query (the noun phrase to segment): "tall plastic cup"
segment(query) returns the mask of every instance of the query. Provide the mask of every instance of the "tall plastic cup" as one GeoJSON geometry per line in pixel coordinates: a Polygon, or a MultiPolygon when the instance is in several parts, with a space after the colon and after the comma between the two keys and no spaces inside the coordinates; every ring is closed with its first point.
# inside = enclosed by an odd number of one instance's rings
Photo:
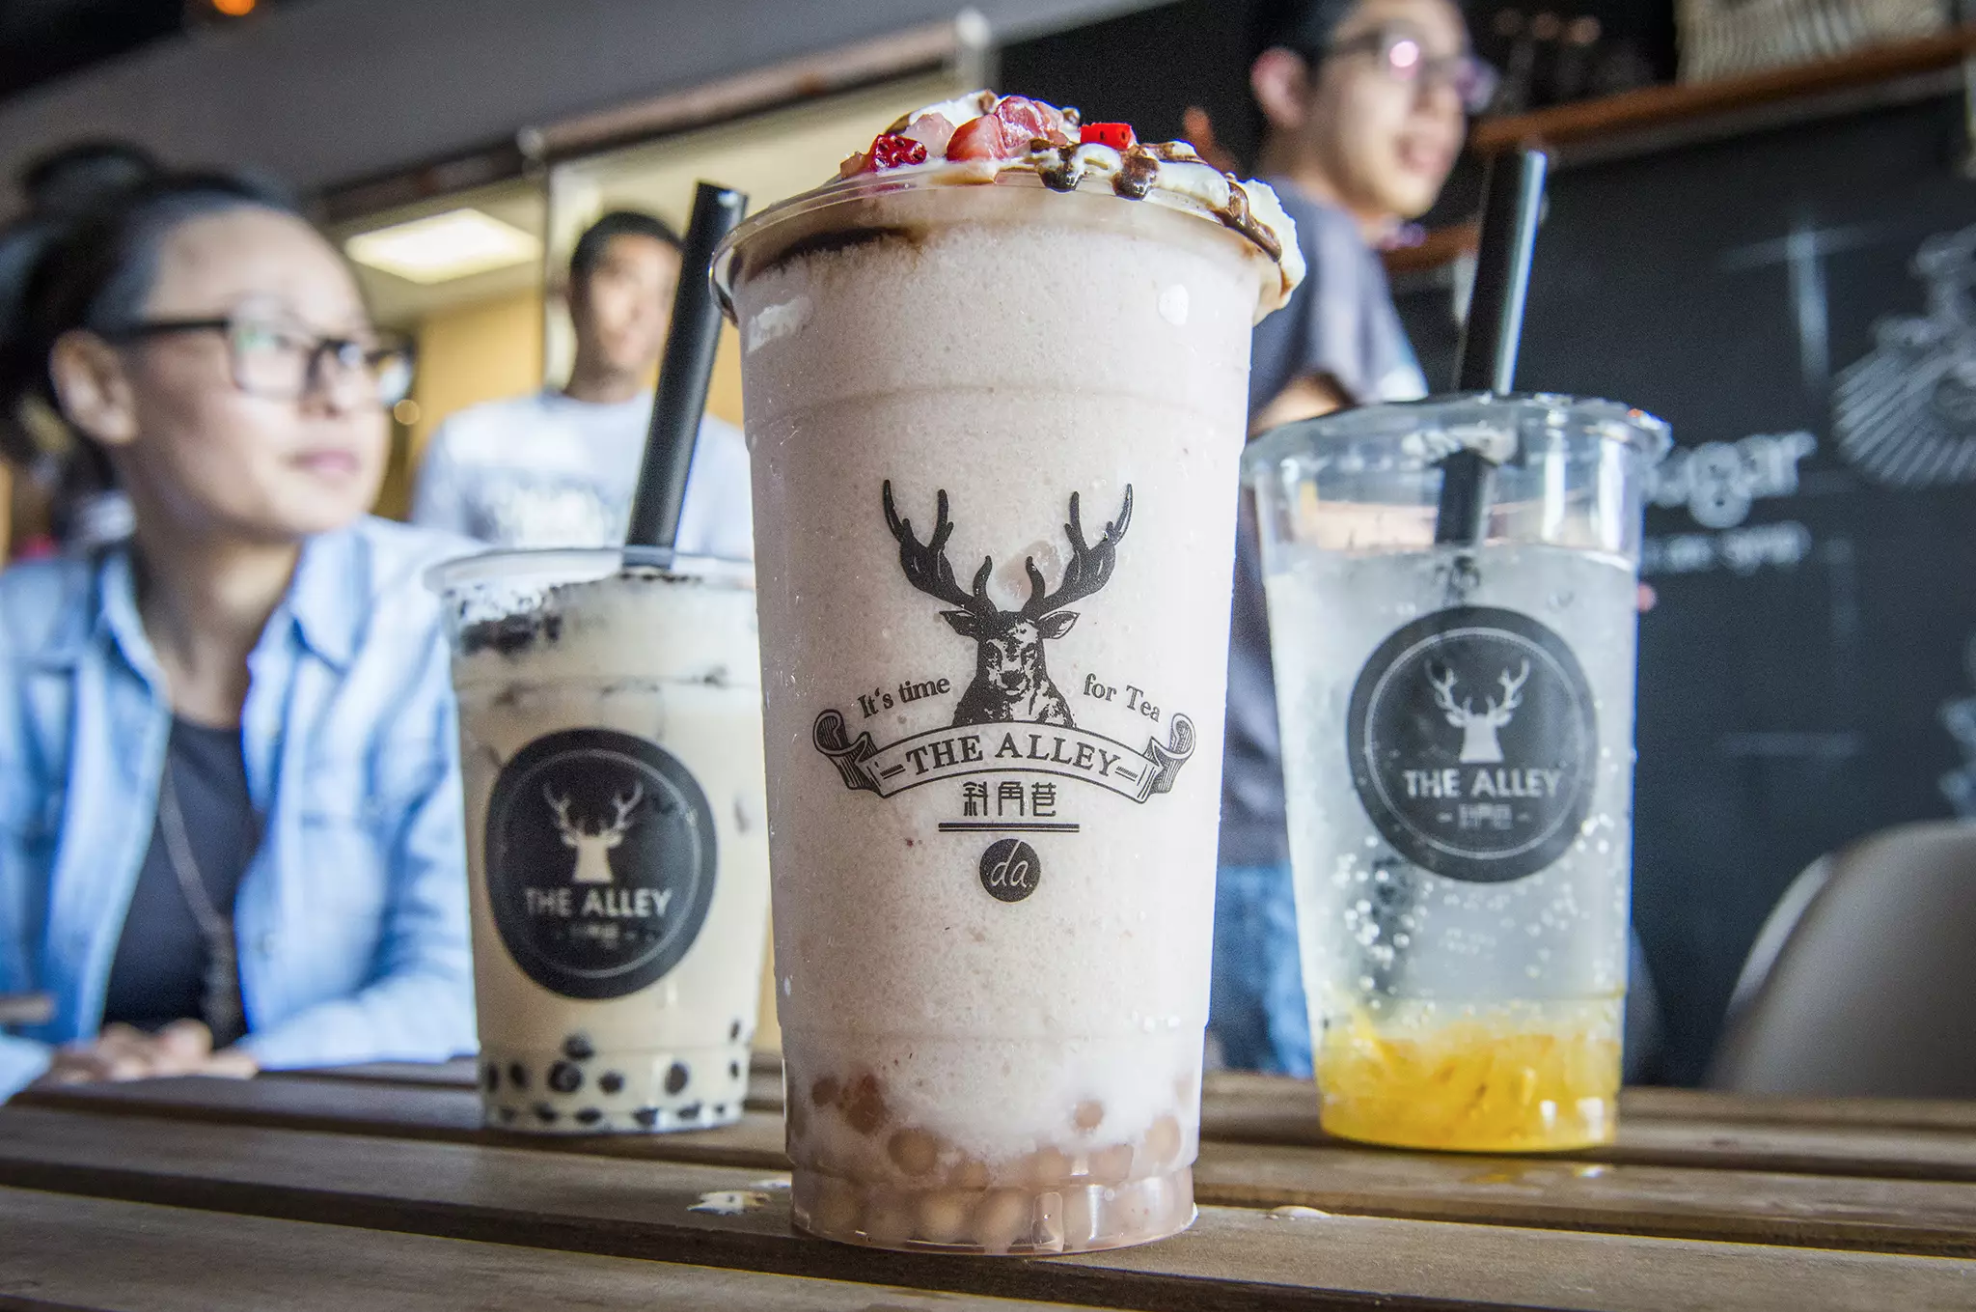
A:
{"type": "Polygon", "coordinates": [[[459,704],[483,1105],[488,1126],[546,1134],[687,1130],[729,1123],[740,1117],[757,1014],[767,909],[767,845],[754,598],[749,565],[631,549],[494,552],[438,567],[430,579],[445,600],[459,704]]]}
{"type": "Polygon", "coordinates": [[[993,180],[857,178],[763,213],[736,233],[716,274],[742,329],[746,422],[753,455],[770,790],[776,960],[797,1224],[816,1234],[870,1245],[991,1253],[1089,1250],[1161,1237],[1190,1223],[1212,912],[1227,622],[1250,330],[1260,306],[1280,301],[1283,274],[1256,242],[1203,210],[1045,186],[1033,171],[993,180]]]}
{"type": "Polygon", "coordinates": [[[1558,1150],[1606,1141],[1614,1134],[1627,958],[1638,560],[1645,472],[1669,441],[1662,422],[1614,403],[1549,396],[1463,395],[1411,405],[1375,406],[1289,426],[1257,439],[1243,465],[1256,498],[1283,744],[1292,860],[1324,1129],[1354,1139],[1423,1149],[1558,1150]],[[1458,450],[1477,450],[1494,466],[1482,540],[1436,543],[1442,460],[1458,450]]]}

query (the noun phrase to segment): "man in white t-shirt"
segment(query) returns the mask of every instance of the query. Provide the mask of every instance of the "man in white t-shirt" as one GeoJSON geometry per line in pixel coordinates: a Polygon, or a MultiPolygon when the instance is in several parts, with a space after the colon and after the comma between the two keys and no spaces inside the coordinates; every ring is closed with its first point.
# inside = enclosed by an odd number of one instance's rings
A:
{"type": "MultiPolygon", "coordinates": [[[[577,343],[572,373],[565,387],[476,406],[449,417],[435,430],[422,463],[411,516],[414,523],[457,532],[505,547],[596,546],[623,541],[651,412],[652,394],[642,385],[663,350],[681,265],[680,238],[663,221],[643,213],[613,210],[585,231],[572,254],[567,294],[577,343]]],[[[740,430],[710,417],[703,420],[688,479],[677,545],[682,551],[738,558],[753,556],[748,453],[740,430]]]]}

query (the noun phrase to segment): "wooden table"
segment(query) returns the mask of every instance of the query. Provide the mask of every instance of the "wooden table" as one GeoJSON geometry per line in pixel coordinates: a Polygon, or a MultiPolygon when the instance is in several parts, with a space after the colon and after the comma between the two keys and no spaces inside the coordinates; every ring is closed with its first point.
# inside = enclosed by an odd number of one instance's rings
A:
{"type": "Polygon", "coordinates": [[[1056,1305],[1205,1311],[1266,1308],[1873,1309],[1976,1308],[1976,1103],[1757,1099],[1668,1089],[1628,1091],[1617,1145],[1594,1152],[1536,1158],[1401,1153],[1330,1142],[1317,1132],[1310,1084],[1253,1075],[1215,1074],[1206,1082],[1197,1225],[1171,1241],[1099,1254],[1028,1260],[883,1253],[812,1240],[789,1230],[778,1074],[758,1064],[744,1120],[719,1131],[642,1138],[534,1139],[480,1129],[470,1064],[437,1067],[376,1066],[225,1081],[187,1079],[25,1094],[0,1110],[0,1309],[514,1308],[985,1309],[1056,1305]],[[757,1193],[761,1206],[736,1216],[694,1210],[708,1193],[757,1193]]]}

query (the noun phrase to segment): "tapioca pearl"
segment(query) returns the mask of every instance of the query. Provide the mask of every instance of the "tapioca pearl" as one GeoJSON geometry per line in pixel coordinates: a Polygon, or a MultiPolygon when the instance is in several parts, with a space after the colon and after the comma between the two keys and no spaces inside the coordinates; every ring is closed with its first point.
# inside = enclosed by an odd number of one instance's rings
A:
{"type": "Polygon", "coordinates": [[[1065,1248],[1073,1250],[1088,1246],[1097,1239],[1102,1207],[1096,1196],[1097,1190],[1092,1187],[1073,1187],[1062,1192],[1061,1230],[1065,1248]]]}
{"type": "Polygon", "coordinates": [[[1109,1186],[1121,1184],[1131,1177],[1134,1149],[1131,1144],[1117,1144],[1089,1153],[1086,1164],[1086,1174],[1095,1183],[1109,1186]]]}
{"type": "Polygon", "coordinates": [[[717,1119],[726,1117],[727,1111],[727,1105],[723,1103],[718,1103],[713,1105],[711,1111],[711,1115],[717,1119]]]}
{"type": "Polygon", "coordinates": [[[547,1081],[549,1088],[554,1092],[561,1094],[572,1094],[579,1090],[583,1083],[583,1073],[573,1062],[559,1061],[553,1064],[548,1072],[547,1081]]]}
{"type": "Polygon", "coordinates": [[[1027,1183],[1044,1188],[1061,1185],[1073,1175],[1071,1158],[1056,1147],[1047,1146],[1033,1152],[1024,1160],[1021,1176],[1027,1183]]]}
{"type": "Polygon", "coordinates": [[[859,1220],[860,1200],[854,1186],[833,1177],[822,1177],[810,1210],[810,1223],[816,1229],[831,1236],[848,1237],[855,1229],[859,1220]]]}
{"type": "Polygon", "coordinates": [[[544,1124],[555,1124],[560,1118],[559,1113],[552,1107],[545,1103],[539,1103],[534,1106],[533,1111],[537,1120],[544,1124]]]}
{"type": "Polygon", "coordinates": [[[967,1236],[971,1216],[979,1195],[969,1189],[930,1190],[919,1195],[917,1201],[916,1232],[921,1239],[938,1244],[957,1244],[967,1236]]]}
{"type": "Polygon", "coordinates": [[[657,1124],[660,1114],[660,1109],[656,1107],[643,1107],[633,1111],[632,1115],[637,1124],[647,1129],[654,1128],[657,1124]]]}
{"type": "Polygon", "coordinates": [[[894,1132],[887,1144],[888,1157],[901,1171],[910,1176],[924,1175],[932,1171],[937,1164],[941,1147],[939,1139],[928,1131],[913,1126],[894,1132]]]}
{"type": "Polygon", "coordinates": [[[1102,1102],[1095,1100],[1085,1100],[1078,1104],[1073,1115],[1073,1123],[1080,1132],[1087,1133],[1095,1130],[1103,1121],[1105,1110],[1102,1102]]]}
{"type": "Polygon", "coordinates": [[[811,1103],[819,1109],[836,1105],[840,1094],[840,1086],[833,1077],[825,1076],[819,1078],[811,1086],[810,1095],[811,1103]]]}
{"type": "Polygon", "coordinates": [[[701,1103],[697,1101],[678,1108],[675,1114],[679,1120],[697,1120],[701,1115],[703,1108],[701,1103]]]}
{"type": "Polygon", "coordinates": [[[917,1220],[916,1210],[908,1196],[902,1196],[891,1190],[876,1189],[867,1191],[863,1212],[862,1227],[869,1241],[879,1245],[897,1247],[913,1236],[917,1220]]]}
{"type": "Polygon", "coordinates": [[[730,1079],[739,1080],[742,1076],[741,1064],[737,1061],[731,1061],[729,1068],[730,1079]]]}
{"type": "Polygon", "coordinates": [[[498,1117],[503,1124],[511,1124],[517,1119],[518,1113],[517,1109],[511,1106],[502,1106],[497,1109],[498,1117]]]}
{"type": "Polygon", "coordinates": [[[595,1108],[585,1108],[575,1113],[574,1118],[578,1123],[588,1126],[596,1124],[603,1119],[603,1112],[595,1108]]]}
{"type": "Polygon", "coordinates": [[[619,1072],[607,1072],[600,1077],[598,1084],[599,1090],[606,1095],[616,1095],[623,1089],[625,1082],[624,1076],[619,1072]]]}
{"type": "Polygon", "coordinates": [[[874,1075],[867,1073],[860,1077],[846,1093],[843,1109],[846,1122],[860,1134],[871,1135],[887,1123],[889,1114],[883,1095],[882,1086],[874,1075]]]}
{"type": "Polygon", "coordinates": [[[690,1072],[685,1063],[675,1061],[668,1070],[664,1082],[665,1092],[675,1095],[683,1091],[689,1080],[690,1072]]]}
{"type": "Polygon", "coordinates": [[[497,1064],[490,1062],[485,1064],[483,1071],[483,1087],[490,1094],[498,1090],[500,1079],[499,1069],[497,1064]]]}
{"type": "Polygon", "coordinates": [[[738,1041],[741,1036],[743,1028],[743,1024],[741,1020],[737,1019],[732,1022],[730,1029],[730,1042],[738,1041]]]}
{"type": "Polygon", "coordinates": [[[586,1035],[575,1034],[567,1037],[562,1046],[563,1053],[570,1061],[581,1062],[590,1060],[595,1054],[594,1046],[586,1035]]]}
{"type": "Polygon", "coordinates": [[[1176,1118],[1169,1114],[1156,1119],[1148,1131],[1143,1144],[1143,1165],[1149,1173],[1159,1171],[1171,1165],[1177,1157],[1181,1147],[1182,1137],[1180,1127],[1176,1118]]]}
{"type": "Polygon", "coordinates": [[[526,1090],[529,1084],[528,1071],[524,1064],[518,1061],[510,1063],[508,1070],[508,1080],[516,1089],[526,1090]]]}
{"type": "Polygon", "coordinates": [[[961,1189],[977,1191],[984,1189],[991,1183],[992,1174],[987,1164],[975,1159],[963,1158],[950,1173],[949,1177],[952,1184],[961,1189]]]}
{"type": "Polygon", "coordinates": [[[1018,1189],[998,1189],[984,1195],[974,1211],[971,1227],[971,1237],[980,1248],[989,1253],[1004,1253],[1017,1243],[1027,1238],[1032,1224],[1033,1202],[1029,1192],[1018,1189]]]}

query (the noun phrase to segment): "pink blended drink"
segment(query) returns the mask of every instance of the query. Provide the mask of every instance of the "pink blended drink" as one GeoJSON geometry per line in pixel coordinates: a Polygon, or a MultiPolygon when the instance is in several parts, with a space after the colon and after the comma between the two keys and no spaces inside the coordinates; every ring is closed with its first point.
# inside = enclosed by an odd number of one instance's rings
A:
{"type": "Polygon", "coordinates": [[[1170,1235],[1190,1223],[1212,914],[1230,581],[1251,327],[1300,277],[1293,231],[1266,188],[1219,174],[1183,145],[1139,147],[1119,124],[1085,129],[1046,105],[983,93],[909,117],[827,186],[764,212],[724,247],[716,276],[741,328],[747,423],[754,463],[776,949],[797,1223],[814,1234],[887,1247],[1026,1254],[1112,1247],[1170,1235]]]}

